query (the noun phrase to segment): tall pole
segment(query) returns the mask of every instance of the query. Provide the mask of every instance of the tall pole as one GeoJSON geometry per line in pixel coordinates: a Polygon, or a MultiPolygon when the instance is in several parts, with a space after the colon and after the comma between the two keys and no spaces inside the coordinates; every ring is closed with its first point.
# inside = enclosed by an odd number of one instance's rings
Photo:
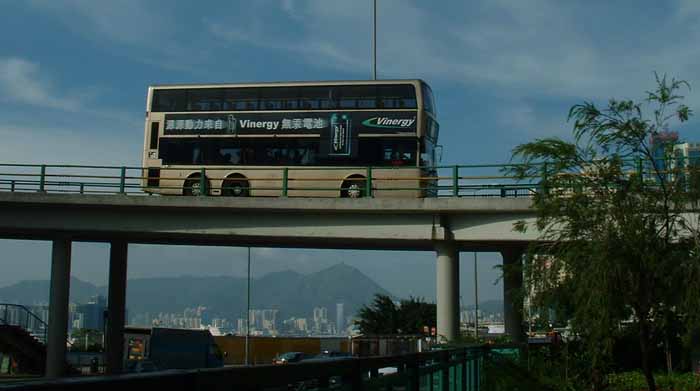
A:
{"type": "Polygon", "coordinates": [[[376,40],[377,26],[377,0],[373,0],[373,27],[372,48],[373,52],[372,61],[372,76],[373,80],[377,80],[376,62],[377,58],[377,44],[376,40]]]}
{"type": "Polygon", "coordinates": [[[479,317],[478,313],[479,309],[478,293],[478,289],[477,266],[477,254],[478,253],[474,252],[474,285],[475,307],[475,322],[474,324],[475,336],[478,340],[478,317],[479,317]]]}
{"type": "Polygon", "coordinates": [[[246,327],[245,350],[245,365],[249,365],[249,354],[250,322],[250,291],[251,269],[251,249],[252,248],[248,247],[247,258],[247,298],[246,327]]]}

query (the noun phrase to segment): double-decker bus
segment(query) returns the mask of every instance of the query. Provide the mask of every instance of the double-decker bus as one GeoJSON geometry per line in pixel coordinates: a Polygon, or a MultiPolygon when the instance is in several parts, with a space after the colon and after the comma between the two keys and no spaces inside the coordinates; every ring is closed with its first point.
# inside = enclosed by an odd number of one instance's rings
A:
{"type": "Polygon", "coordinates": [[[156,85],[148,88],[143,163],[145,174],[143,184],[145,192],[172,195],[348,197],[419,197],[434,194],[434,167],[439,128],[436,120],[435,105],[430,87],[421,80],[382,80],[378,81],[343,81],[186,85],[156,85]]]}

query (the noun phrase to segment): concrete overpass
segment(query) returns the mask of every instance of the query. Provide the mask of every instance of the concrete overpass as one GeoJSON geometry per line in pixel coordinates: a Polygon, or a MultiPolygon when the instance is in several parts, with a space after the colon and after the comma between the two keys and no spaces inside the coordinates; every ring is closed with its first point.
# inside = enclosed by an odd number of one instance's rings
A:
{"type": "MultiPolygon", "coordinates": [[[[416,199],[381,198],[346,199],[181,197],[23,193],[0,193],[0,238],[46,240],[53,241],[47,375],[61,376],[67,328],[71,241],[95,241],[111,243],[109,282],[108,362],[111,373],[121,371],[128,243],[139,243],[353,249],[407,250],[435,250],[437,255],[437,333],[449,340],[459,335],[459,251],[498,251],[506,264],[518,263],[526,244],[537,239],[537,232],[520,233],[512,231],[513,223],[519,220],[535,221],[530,198],[438,198],[416,199]]],[[[506,331],[516,337],[522,334],[520,309],[515,308],[511,292],[523,283],[519,275],[504,279],[504,292],[506,331]]]]}

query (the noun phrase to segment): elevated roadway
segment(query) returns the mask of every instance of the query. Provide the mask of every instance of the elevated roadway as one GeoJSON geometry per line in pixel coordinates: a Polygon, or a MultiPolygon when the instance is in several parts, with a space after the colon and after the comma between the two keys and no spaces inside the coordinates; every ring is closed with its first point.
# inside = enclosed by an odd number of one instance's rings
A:
{"type": "MultiPolygon", "coordinates": [[[[109,373],[121,373],[123,362],[127,257],[129,243],[356,249],[401,250],[428,250],[436,252],[437,302],[437,333],[444,340],[454,340],[459,334],[459,251],[493,251],[502,253],[504,264],[519,266],[523,248],[538,237],[537,232],[520,233],[513,230],[513,224],[518,220],[535,221],[530,198],[472,198],[460,197],[417,199],[382,198],[342,199],[334,198],[249,198],[60,194],[37,192],[0,192],[0,238],[13,239],[48,240],[53,241],[52,256],[49,329],[47,348],[47,377],[58,377],[64,374],[65,343],[67,331],[72,241],[110,242],[108,321],[106,340],[109,373]]],[[[504,312],[506,331],[517,340],[522,336],[522,317],[518,299],[522,278],[517,272],[504,275],[504,312]]],[[[398,270],[395,278],[402,278],[398,270]]]]}
{"type": "Polygon", "coordinates": [[[509,246],[520,246],[537,239],[537,232],[520,233],[513,231],[513,224],[519,220],[534,220],[534,213],[530,208],[531,200],[527,198],[441,198],[415,199],[377,198],[350,199],[334,198],[253,198],[185,197],[21,193],[0,193],[0,237],[6,238],[51,240],[59,236],[80,241],[104,241],[123,240],[133,243],[148,243],[319,248],[433,250],[436,242],[450,241],[460,250],[498,251],[509,246]]]}

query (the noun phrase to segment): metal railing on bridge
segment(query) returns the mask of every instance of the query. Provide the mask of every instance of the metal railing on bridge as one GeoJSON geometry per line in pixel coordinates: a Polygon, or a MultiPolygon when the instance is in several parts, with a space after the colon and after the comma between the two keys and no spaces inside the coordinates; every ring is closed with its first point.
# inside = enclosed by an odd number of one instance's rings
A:
{"type": "MultiPolygon", "coordinates": [[[[260,173],[259,177],[244,178],[247,185],[243,190],[248,194],[261,191],[268,195],[293,196],[295,191],[321,193],[333,198],[339,191],[341,182],[356,183],[363,196],[371,197],[379,190],[386,196],[391,196],[392,192],[417,191],[428,197],[532,197],[539,189],[542,177],[519,178],[506,174],[506,169],[515,164],[494,164],[490,165],[459,165],[424,168],[420,171],[431,175],[405,175],[406,170],[419,171],[414,167],[288,167],[267,168],[245,167],[247,173],[260,173]],[[349,170],[362,174],[357,176],[343,177],[349,170]],[[381,188],[375,187],[378,181],[383,183],[381,188]],[[381,177],[375,176],[376,172],[381,172],[381,177]],[[328,174],[336,171],[338,175],[328,174]]],[[[185,192],[194,188],[179,175],[183,168],[157,168],[158,176],[151,176],[155,169],[127,166],[0,164],[0,191],[93,194],[112,194],[145,195],[151,192],[166,191],[185,192]],[[179,185],[162,185],[171,181],[179,185]]],[[[200,168],[196,173],[200,183],[195,187],[209,189],[199,194],[211,195],[208,177],[215,177],[218,173],[233,171],[229,168],[200,168]]]]}
{"type": "MultiPolygon", "coordinates": [[[[238,183],[238,195],[259,195],[284,197],[313,195],[332,197],[337,196],[345,186],[353,185],[361,197],[372,197],[379,192],[384,196],[413,194],[426,197],[495,197],[508,198],[531,197],[540,192],[547,193],[549,184],[554,183],[558,191],[576,191],[579,184],[573,181],[567,186],[566,181],[576,176],[587,177],[587,172],[554,173],[553,164],[543,163],[515,164],[456,165],[417,168],[409,166],[353,167],[309,167],[299,166],[277,167],[244,167],[239,170],[248,173],[246,177],[237,176],[235,167],[192,168],[174,167],[149,168],[128,166],[0,164],[0,191],[61,193],[146,195],[154,193],[214,195],[235,195],[230,185],[238,183]]],[[[620,175],[629,178],[641,178],[645,186],[653,187],[659,184],[659,175],[669,178],[698,175],[698,164],[675,161],[668,169],[653,171],[639,160],[626,160],[621,162],[620,175]]]]}
{"type": "Polygon", "coordinates": [[[171,391],[186,390],[253,390],[257,391],[348,390],[463,391],[479,391],[484,383],[483,374],[484,361],[488,356],[490,349],[482,346],[471,347],[385,357],[347,358],[318,361],[311,360],[285,365],[270,365],[190,370],[172,370],[151,373],[98,377],[32,381],[14,385],[7,385],[8,390],[15,386],[24,390],[88,390],[113,387],[138,389],[157,388],[171,391]]]}
{"type": "Polygon", "coordinates": [[[27,307],[23,305],[4,303],[0,303],[0,325],[18,326],[26,331],[40,342],[45,344],[47,340],[48,326],[44,321],[27,307]]]}

